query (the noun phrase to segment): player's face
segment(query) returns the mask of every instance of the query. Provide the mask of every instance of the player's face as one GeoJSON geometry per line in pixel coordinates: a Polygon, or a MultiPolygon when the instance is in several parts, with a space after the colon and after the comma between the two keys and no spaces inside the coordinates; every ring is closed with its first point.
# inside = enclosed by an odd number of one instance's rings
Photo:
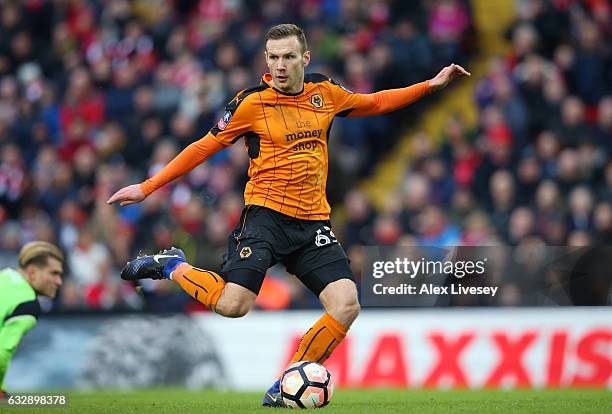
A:
{"type": "Polygon", "coordinates": [[[39,267],[31,264],[26,270],[28,275],[28,279],[32,287],[37,293],[51,298],[55,298],[57,291],[62,284],[62,279],[63,267],[61,262],[53,257],[49,257],[47,260],[47,265],[43,267],[39,267]]]}
{"type": "Polygon", "coordinates": [[[310,63],[310,51],[303,52],[300,44],[296,36],[291,36],[286,38],[267,41],[265,55],[267,64],[271,74],[274,87],[283,92],[288,93],[298,93],[302,91],[304,79],[304,68],[310,63]]]}

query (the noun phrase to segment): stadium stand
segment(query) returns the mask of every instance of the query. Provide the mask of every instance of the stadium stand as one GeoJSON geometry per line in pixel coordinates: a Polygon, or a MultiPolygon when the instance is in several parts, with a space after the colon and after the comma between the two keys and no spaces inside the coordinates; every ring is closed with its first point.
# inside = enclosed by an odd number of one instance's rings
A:
{"type": "MultiPolygon", "coordinates": [[[[368,92],[412,83],[433,76],[442,65],[452,61],[469,64],[475,50],[472,4],[459,0],[408,2],[385,0],[373,2],[343,1],[161,1],[3,2],[0,18],[0,267],[14,264],[18,248],[30,240],[56,241],[68,254],[68,275],[57,302],[46,306],[56,311],[83,310],[101,311],[122,310],[165,312],[204,310],[166,282],[143,284],[143,295],[118,279],[118,270],[133,254],[179,245],[202,267],[218,270],[228,234],[239,218],[248,157],[240,144],[212,158],[186,178],[151,195],[145,204],[113,209],[104,202],[117,187],[149,176],[215,123],[229,97],[257,81],[265,69],[261,47],[262,32],[270,25],[290,20],[304,27],[315,57],[310,71],[330,74],[355,92],[368,92]]],[[[360,273],[359,244],[435,243],[446,244],[538,244],[578,246],[609,243],[612,239],[612,77],[610,42],[610,8],[606,1],[566,1],[518,1],[515,21],[508,29],[509,53],[488,59],[486,72],[473,91],[478,117],[475,126],[456,114],[445,119],[442,140],[424,133],[410,134],[412,161],[402,173],[399,194],[374,203],[359,187],[434,100],[389,116],[334,123],[330,165],[329,199],[335,207],[344,206],[344,219],[336,222],[338,237],[351,253],[356,273],[360,273]]],[[[284,292],[279,300],[262,295],[260,308],[309,308],[316,300],[281,269],[271,269],[269,291],[284,292]]],[[[527,296],[515,295],[490,304],[529,305],[527,296]]],[[[511,281],[520,292],[534,286],[511,281]]]]}

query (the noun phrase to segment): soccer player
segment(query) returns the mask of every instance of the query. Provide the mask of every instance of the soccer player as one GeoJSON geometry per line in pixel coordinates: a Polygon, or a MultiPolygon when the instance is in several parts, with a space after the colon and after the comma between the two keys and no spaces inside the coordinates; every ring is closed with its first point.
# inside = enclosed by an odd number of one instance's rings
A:
{"type": "MultiPolygon", "coordinates": [[[[220,275],[188,264],[182,251],[174,248],[152,255],[138,257],[125,266],[120,276],[125,280],[171,278],[194,298],[218,314],[229,317],[241,317],[251,309],[264,279],[267,269],[280,261],[320,298],[326,312],[305,334],[291,362],[306,360],[324,362],[343,339],[360,310],[357,291],[346,254],[334,235],[330,221],[330,208],[325,195],[328,170],[328,135],[334,118],[379,115],[402,108],[434,91],[443,88],[455,77],[470,75],[461,67],[454,64],[444,68],[435,78],[408,87],[369,94],[353,93],[328,77],[320,74],[304,74],[311,58],[302,29],[292,24],[282,24],[270,28],[265,37],[265,56],[270,72],[264,75],[259,85],[239,92],[226,107],[225,113],[206,135],[190,145],[158,173],[144,182],[122,188],[109,198],[108,203],[132,204],[143,200],[156,189],[185,174],[214,154],[243,138],[250,158],[249,177],[244,193],[245,207],[237,226],[229,237],[228,250],[220,275]]],[[[279,395],[279,380],[264,395],[265,406],[283,406],[279,395]]]]}
{"type": "Polygon", "coordinates": [[[58,247],[50,243],[42,241],[35,241],[24,245],[19,254],[17,269],[7,268],[0,270],[0,400],[6,396],[3,383],[11,358],[24,334],[36,325],[40,310],[37,294],[54,298],[62,282],[64,256],[58,247]]]}

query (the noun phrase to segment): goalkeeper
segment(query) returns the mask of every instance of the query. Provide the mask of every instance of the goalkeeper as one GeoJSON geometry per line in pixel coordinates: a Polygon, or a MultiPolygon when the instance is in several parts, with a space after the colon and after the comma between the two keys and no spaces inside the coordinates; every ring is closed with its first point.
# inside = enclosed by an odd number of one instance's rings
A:
{"type": "Polygon", "coordinates": [[[17,269],[7,268],[0,270],[0,399],[5,398],[4,379],[11,359],[22,337],[36,325],[40,310],[37,294],[43,295],[51,298],[55,297],[58,289],[62,283],[62,277],[64,256],[58,247],[50,243],[42,241],[35,241],[24,245],[19,254],[19,265],[17,269]]]}

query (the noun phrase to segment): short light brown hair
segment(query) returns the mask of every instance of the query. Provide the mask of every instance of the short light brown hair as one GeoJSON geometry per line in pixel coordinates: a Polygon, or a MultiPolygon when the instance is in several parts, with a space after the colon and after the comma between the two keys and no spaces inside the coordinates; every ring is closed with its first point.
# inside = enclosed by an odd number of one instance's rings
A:
{"type": "Polygon", "coordinates": [[[25,269],[28,265],[32,264],[38,267],[43,267],[47,265],[49,257],[53,257],[63,263],[64,261],[64,256],[61,250],[55,245],[51,243],[43,241],[34,241],[26,244],[21,248],[19,255],[19,267],[25,269]]]}
{"type": "Polygon", "coordinates": [[[303,30],[298,26],[294,24],[280,24],[270,28],[267,32],[265,36],[265,41],[271,40],[275,40],[282,39],[293,36],[296,36],[299,42],[302,47],[302,54],[307,50],[307,44],[305,35],[303,30]]]}

